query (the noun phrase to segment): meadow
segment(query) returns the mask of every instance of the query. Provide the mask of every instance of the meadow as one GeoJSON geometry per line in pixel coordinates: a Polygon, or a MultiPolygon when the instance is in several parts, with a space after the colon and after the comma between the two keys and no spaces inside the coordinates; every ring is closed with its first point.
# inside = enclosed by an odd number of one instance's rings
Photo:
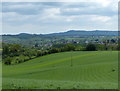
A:
{"type": "Polygon", "coordinates": [[[118,52],[116,51],[73,51],[69,52],[64,52],[47,55],[33,59],[29,61],[15,65],[7,65],[3,64],[3,85],[3,89],[117,89],[118,87],[118,52]]]}
{"type": "Polygon", "coordinates": [[[2,88],[2,67],[1,56],[0,59],[0,91],[2,88]]]}

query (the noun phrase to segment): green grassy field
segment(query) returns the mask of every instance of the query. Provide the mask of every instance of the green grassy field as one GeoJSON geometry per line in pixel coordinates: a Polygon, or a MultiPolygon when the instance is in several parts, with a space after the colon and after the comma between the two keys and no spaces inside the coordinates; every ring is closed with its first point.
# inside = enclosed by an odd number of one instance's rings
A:
{"type": "Polygon", "coordinates": [[[107,89],[105,88],[110,89],[118,88],[118,52],[116,51],[98,51],[94,52],[80,51],[82,52],[76,51],[78,52],[67,52],[59,53],[48,55],[31,60],[17,65],[13,65],[9,66],[3,65],[3,89],[9,89],[7,88],[16,89],[32,89],[30,88],[37,89],[107,89]],[[72,56],[72,67],[71,64],[71,54],[72,56]]]}
{"type": "Polygon", "coordinates": [[[2,67],[1,56],[0,59],[0,91],[2,88],[2,67]]]}

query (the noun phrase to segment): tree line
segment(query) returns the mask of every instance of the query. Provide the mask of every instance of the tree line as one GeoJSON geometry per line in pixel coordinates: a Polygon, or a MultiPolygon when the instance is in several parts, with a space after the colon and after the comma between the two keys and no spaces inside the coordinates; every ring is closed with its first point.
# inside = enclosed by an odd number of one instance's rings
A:
{"type": "Polygon", "coordinates": [[[83,45],[77,44],[76,45],[74,44],[68,43],[70,44],[56,44],[51,47],[48,49],[38,50],[37,48],[25,47],[19,44],[13,44],[3,43],[2,46],[3,44],[2,56],[2,60],[4,64],[8,65],[12,65],[24,62],[34,58],[50,54],[55,53],[70,51],[91,51],[106,50],[119,50],[120,48],[120,46],[119,45],[115,45],[101,44],[93,44],[91,43],[83,45]]]}

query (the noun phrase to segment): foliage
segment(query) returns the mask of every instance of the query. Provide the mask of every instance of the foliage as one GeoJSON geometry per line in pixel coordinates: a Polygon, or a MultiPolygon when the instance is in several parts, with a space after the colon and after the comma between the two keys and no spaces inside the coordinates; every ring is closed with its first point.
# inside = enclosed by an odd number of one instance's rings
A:
{"type": "Polygon", "coordinates": [[[29,48],[26,48],[18,44],[9,44],[3,43],[3,47],[2,54],[3,52],[2,57],[3,60],[2,60],[5,64],[10,65],[11,64],[15,64],[27,61],[31,59],[36,57],[38,54],[37,55],[38,51],[37,53],[38,50],[29,48]]]}
{"type": "Polygon", "coordinates": [[[86,50],[89,51],[96,51],[96,46],[93,44],[89,44],[86,46],[86,50]]]}
{"type": "Polygon", "coordinates": [[[111,44],[107,41],[106,43],[106,40],[104,44],[100,44],[94,43],[95,44],[90,43],[85,45],[78,44],[74,44],[70,43],[64,44],[58,43],[60,44],[56,44],[52,46],[47,49],[46,49],[43,47],[39,49],[38,48],[38,44],[35,45],[37,45],[37,49],[36,47],[28,47],[30,46],[26,47],[25,46],[18,44],[11,44],[3,43],[3,49],[2,51],[3,55],[2,53],[3,63],[4,63],[8,65],[21,63],[37,57],[43,56],[49,54],[62,52],[71,51],[92,51],[103,50],[101,51],[108,50],[117,50],[119,49],[119,45],[113,43],[111,44]]]}

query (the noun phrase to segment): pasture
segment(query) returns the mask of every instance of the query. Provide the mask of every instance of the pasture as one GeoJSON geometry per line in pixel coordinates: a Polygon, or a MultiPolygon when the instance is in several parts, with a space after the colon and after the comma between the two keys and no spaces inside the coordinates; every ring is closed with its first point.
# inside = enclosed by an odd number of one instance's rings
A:
{"type": "Polygon", "coordinates": [[[0,91],[2,88],[2,67],[1,56],[0,59],[0,91]]]}
{"type": "Polygon", "coordinates": [[[118,88],[118,52],[116,51],[76,51],[72,52],[65,52],[52,54],[36,58],[26,62],[15,65],[12,65],[8,66],[3,64],[3,89],[113,89],[118,88]]]}

